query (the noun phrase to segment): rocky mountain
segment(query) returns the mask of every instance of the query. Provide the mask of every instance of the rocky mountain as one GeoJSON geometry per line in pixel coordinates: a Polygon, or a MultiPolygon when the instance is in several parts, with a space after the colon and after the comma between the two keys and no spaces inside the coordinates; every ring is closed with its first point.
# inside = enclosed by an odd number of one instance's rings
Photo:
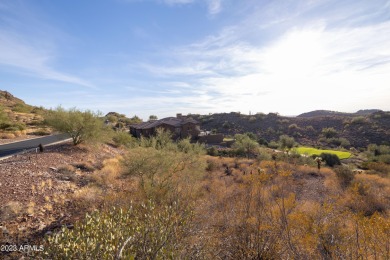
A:
{"type": "Polygon", "coordinates": [[[296,117],[308,117],[327,116],[354,116],[365,115],[369,115],[376,112],[380,112],[383,110],[375,109],[367,109],[363,110],[360,110],[354,113],[347,113],[334,111],[326,110],[317,110],[304,113],[301,114],[296,117]]]}
{"type": "Polygon", "coordinates": [[[190,115],[195,119],[201,122],[201,128],[207,130],[212,130],[229,135],[233,135],[239,133],[252,132],[265,141],[269,142],[278,140],[279,136],[285,134],[294,137],[296,141],[302,144],[317,146],[325,146],[332,147],[343,146],[347,148],[352,146],[356,148],[365,147],[370,143],[381,144],[389,144],[390,140],[390,112],[376,111],[369,113],[361,111],[353,114],[327,111],[305,113],[305,116],[289,117],[281,116],[274,113],[265,114],[259,113],[255,115],[246,115],[234,112],[206,115],[190,115]]]}

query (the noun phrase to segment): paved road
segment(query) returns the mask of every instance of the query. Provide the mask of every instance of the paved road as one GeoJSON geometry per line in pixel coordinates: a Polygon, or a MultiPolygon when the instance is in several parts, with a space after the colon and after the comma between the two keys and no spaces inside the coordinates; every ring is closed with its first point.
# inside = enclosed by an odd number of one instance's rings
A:
{"type": "Polygon", "coordinates": [[[70,137],[66,134],[56,134],[58,135],[53,135],[32,139],[17,142],[1,145],[0,146],[0,158],[18,153],[28,149],[37,148],[40,144],[45,145],[50,144],[68,139],[70,137]]]}

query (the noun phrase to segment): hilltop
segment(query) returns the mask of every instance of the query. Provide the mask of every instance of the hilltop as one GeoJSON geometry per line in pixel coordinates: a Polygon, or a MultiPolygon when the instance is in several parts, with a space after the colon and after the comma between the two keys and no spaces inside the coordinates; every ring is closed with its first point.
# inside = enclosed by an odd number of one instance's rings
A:
{"type": "Polygon", "coordinates": [[[296,117],[309,117],[328,116],[357,116],[368,115],[372,114],[376,112],[383,112],[382,110],[378,109],[367,109],[363,110],[360,110],[354,113],[349,113],[341,112],[326,110],[317,110],[304,113],[301,114],[296,117]]]}
{"type": "Polygon", "coordinates": [[[213,130],[228,135],[233,135],[239,133],[252,132],[265,142],[277,141],[280,135],[286,134],[295,138],[298,143],[315,146],[321,145],[323,146],[336,147],[341,145],[348,148],[352,146],[356,148],[365,147],[370,143],[377,144],[386,144],[390,138],[390,112],[374,110],[371,112],[365,110],[361,110],[352,114],[327,111],[306,113],[296,117],[288,117],[273,113],[266,114],[260,113],[253,115],[246,115],[235,112],[206,115],[190,115],[195,119],[201,122],[202,128],[208,130],[213,130]],[[326,133],[330,128],[332,133],[326,133]]]}
{"type": "MultiPolygon", "coordinates": [[[[112,258],[123,250],[123,258],[159,258],[242,259],[271,258],[284,259],[293,257],[307,259],[336,258],[388,258],[388,232],[390,205],[389,190],[390,147],[384,145],[351,151],[354,158],[332,163],[330,154],[324,154],[324,163],[319,163],[311,157],[267,148],[258,143],[269,145],[283,134],[291,136],[301,143],[311,143],[333,145],[337,142],[352,143],[376,141],[383,144],[388,140],[389,112],[375,111],[366,115],[330,115],[310,117],[284,117],[274,113],[250,115],[231,113],[190,116],[202,122],[202,129],[214,129],[229,135],[251,131],[257,135],[259,143],[252,139],[253,134],[235,136],[236,141],[230,148],[210,147],[184,139],[173,141],[168,132],[160,131],[154,136],[137,139],[127,133],[127,124],[139,120],[136,116],[130,119],[121,114],[110,112],[105,117],[105,126],[110,125],[117,130],[111,140],[101,139],[97,142],[74,145],[69,142],[46,147],[41,153],[27,153],[2,160],[0,170],[0,196],[3,200],[0,206],[0,245],[43,245],[43,252],[28,252],[28,257],[47,258],[86,258],[103,259],[112,258]],[[366,251],[356,252],[355,248],[364,248],[366,251]]],[[[29,106],[21,100],[2,92],[3,114],[2,125],[11,125],[2,130],[8,132],[19,124],[27,128],[35,126],[32,119],[42,116],[45,110],[29,106]],[[17,106],[24,108],[23,112],[14,111],[17,106]],[[19,118],[30,118],[25,122],[19,118]]],[[[1,259],[17,259],[27,256],[27,252],[4,251],[0,252],[1,259]]]]}
{"type": "Polygon", "coordinates": [[[42,115],[45,110],[44,108],[32,106],[27,104],[22,100],[14,96],[9,92],[0,90],[0,139],[27,138],[36,135],[43,135],[50,134],[50,129],[42,124],[43,120],[43,116],[42,115]]]}
{"type": "MultiPolygon", "coordinates": [[[[294,137],[296,141],[304,145],[331,147],[364,148],[371,144],[388,144],[390,137],[390,112],[382,111],[378,109],[369,109],[367,110],[360,110],[354,113],[347,113],[324,110],[317,110],[301,114],[295,117],[282,116],[276,113],[248,115],[235,112],[227,113],[219,113],[206,115],[190,114],[190,116],[201,123],[201,129],[217,132],[232,136],[238,133],[253,132],[264,144],[279,140],[279,136],[286,135],[294,137]]],[[[0,91],[0,136],[4,139],[14,138],[18,136],[25,136],[50,134],[51,130],[43,124],[43,114],[45,109],[41,107],[35,107],[27,104],[7,91],[0,91]]],[[[104,117],[113,127],[124,130],[132,123],[142,122],[137,116],[128,119],[125,115],[114,112],[110,112],[104,117]]]]}

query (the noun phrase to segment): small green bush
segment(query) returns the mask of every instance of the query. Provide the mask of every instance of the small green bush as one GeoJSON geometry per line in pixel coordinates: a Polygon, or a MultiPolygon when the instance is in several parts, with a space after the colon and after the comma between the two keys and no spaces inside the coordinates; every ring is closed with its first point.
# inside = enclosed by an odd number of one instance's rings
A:
{"type": "Polygon", "coordinates": [[[47,238],[43,257],[54,259],[164,259],[176,259],[183,248],[182,242],[184,238],[183,234],[192,215],[192,211],[188,208],[180,208],[177,203],[167,206],[157,207],[153,202],[149,201],[147,203],[139,205],[131,204],[127,209],[117,208],[102,212],[96,211],[89,215],[88,213],[83,221],[75,225],[73,229],[62,228],[61,232],[47,238]]]}
{"type": "Polygon", "coordinates": [[[330,127],[328,128],[323,128],[322,130],[322,134],[327,138],[332,138],[337,136],[338,134],[337,130],[333,129],[335,128],[330,127]]]}
{"type": "Polygon", "coordinates": [[[28,105],[24,104],[19,104],[19,103],[15,105],[14,105],[12,109],[12,111],[22,113],[31,113],[32,111],[32,107],[28,105]]]}
{"type": "Polygon", "coordinates": [[[352,182],[354,179],[354,175],[350,168],[346,166],[339,166],[341,167],[336,167],[335,170],[336,175],[341,187],[344,189],[348,187],[352,182]]]}
{"type": "Polygon", "coordinates": [[[121,146],[129,147],[131,144],[133,140],[132,136],[129,133],[125,132],[116,132],[113,137],[114,144],[118,147],[121,146]]]}
{"type": "Polygon", "coordinates": [[[341,163],[339,157],[335,154],[327,153],[321,153],[320,157],[321,157],[323,161],[325,161],[328,166],[332,167],[336,165],[341,165],[341,163]]]}

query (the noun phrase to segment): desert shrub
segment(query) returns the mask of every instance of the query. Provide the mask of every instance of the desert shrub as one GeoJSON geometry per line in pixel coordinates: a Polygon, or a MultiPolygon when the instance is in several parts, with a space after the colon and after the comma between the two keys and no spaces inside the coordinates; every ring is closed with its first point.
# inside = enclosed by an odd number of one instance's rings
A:
{"type": "Polygon", "coordinates": [[[258,148],[257,150],[257,154],[256,159],[257,161],[270,160],[271,160],[271,156],[269,152],[264,148],[258,148]]]}
{"type": "Polygon", "coordinates": [[[207,171],[211,172],[217,169],[218,167],[217,163],[213,160],[209,159],[210,160],[207,160],[206,172],[207,171]]]}
{"type": "Polygon", "coordinates": [[[75,182],[77,179],[77,177],[75,173],[76,172],[76,168],[72,165],[62,165],[64,166],[60,166],[57,170],[57,173],[56,178],[60,180],[75,182]]]}
{"type": "Polygon", "coordinates": [[[336,137],[338,134],[337,130],[336,130],[332,127],[328,127],[330,128],[323,128],[321,132],[326,138],[329,138],[336,137]]]}
{"type": "Polygon", "coordinates": [[[388,164],[390,164],[390,154],[383,154],[378,156],[378,161],[381,162],[388,164]]]}
{"type": "Polygon", "coordinates": [[[222,125],[222,127],[226,129],[230,129],[231,127],[230,123],[227,121],[225,121],[222,125]]]}
{"type": "Polygon", "coordinates": [[[25,209],[21,203],[16,201],[11,201],[2,206],[1,204],[0,209],[0,220],[3,221],[7,220],[14,219],[18,216],[19,216],[25,212],[25,209]]]}
{"type": "Polygon", "coordinates": [[[289,137],[288,135],[281,135],[279,138],[279,143],[281,148],[283,149],[285,148],[290,149],[295,145],[295,141],[293,137],[289,137]]]}
{"type": "Polygon", "coordinates": [[[207,148],[207,154],[211,156],[218,156],[218,149],[216,147],[212,146],[212,147],[207,148]]]}
{"type": "Polygon", "coordinates": [[[349,167],[345,166],[335,167],[335,172],[340,185],[344,190],[346,188],[350,185],[354,179],[354,174],[349,167]]]}
{"type": "Polygon", "coordinates": [[[329,144],[332,144],[336,146],[347,147],[351,146],[350,145],[350,142],[345,138],[325,138],[327,139],[323,139],[323,141],[329,144]]]}
{"type": "Polygon", "coordinates": [[[92,172],[96,169],[95,168],[91,163],[87,162],[83,162],[81,163],[77,163],[73,165],[76,168],[82,171],[88,172],[92,172]]]}
{"type": "Polygon", "coordinates": [[[175,203],[171,204],[173,205],[158,207],[152,200],[140,205],[131,204],[126,208],[114,208],[110,210],[101,212],[95,211],[91,215],[87,214],[85,218],[82,222],[76,224],[73,229],[62,228],[61,232],[47,238],[45,248],[43,255],[46,258],[61,259],[117,259],[121,258],[128,259],[167,259],[178,258],[183,248],[184,235],[192,216],[192,212],[190,208],[175,203]]]}
{"type": "Polygon", "coordinates": [[[264,138],[260,137],[258,140],[258,142],[259,144],[264,146],[268,146],[268,141],[264,138]]]}
{"type": "Polygon", "coordinates": [[[193,182],[202,177],[205,172],[206,165],[204,159],[193,153],[185,153],[167,150],[157,150],[153,148],[146,148],[140,147],[138,148],[130,149],[121,161],[123,166],[122,176],[133,178],[138,181],[138,186],[141,194],[147,198],[159,201],[167,199],[174,199],[178,194],[178,186],[180,182],[181,190],[184,193],[190,191],[185,188],[189,185],[193,186],[193,182]]]}
{"type": "Polygon", "coordinates": [[[366,118],[363,116],[357,116],[359,117],[355,117],[351,120],[351,124],[364,124],[366,122],[366,118]]]}
{"type": "Polygon", "coordinates": [[[75,173],[76,170],[74,166],[72,165],[62,165],[64,166],[60,166],[57,170],[58,173],[63,174],[71,174],[75,173]]]}
{"type": "Polygon", "coordinates": [[[8,122],[4,122],[0,124],[0,129],[11,132],[16,131],[22,131],[26,129],[26,126],[22,123],[14,123],[8,122]]]}
{"type": "Polygon", "coordinates": [[[194,153],[199,155],[200,154],[205,154],[206,152],[204,144],[196,143],[192,143],[190,142],[190,138],[185,138],[187,139],[181,139],[177,144],[178,150],[185,153],[194,153]]]}
{"type": "Polygon", "coordinates": [[[156,135],[149,138],[141,137],[140,142],[140,146],[143,147],[150,147],[159,150],[164,150],[162,149],[169,150],[176,150],[177,148],[175,144],[173,143],[172,138],[172,133],[162,128],[158,128],[156,131],[156,135]]]}
{"type": "Polygon", "coordinates": [[[325,160],[326,165],[332,167],[336,165],[341,165],[341,163],[339,157],[335,154],[325,153],[321,153],[320,157],[321,157],[324,162],[325,160]]]}
{"type": "Polygon", "coordinates": [[[113,137],[113,139],[114,143],[117,147],[122,146],[128,147],[132,145],[131,144],[133,140],[132,136],[127,132],[123,132],[119,131],[121,132],[116,132],[113,137]]]}
{"type": "Polygon", "coordinates": [[[0,133],[0,138],[3,139],[11,139],[15,137],[15,134],[13,133],[0,133]]]}
{"type": "Polygon", "coordinates": [[[47,130],[43,129],[39,129],[33,132],[30,132],[29,135],[34,135],[41,136],[50,135],[50,132],[47,130]]]}
{"type": "Polygon", "coordinates": [[[45,118],[45,123],[57,130],[61,132],[69,134],[73,141],[74,146],[84,142],[103,142],[109,139],[111,132],[109,128],[105,126],[103,121],[101,117],[101,113],[97,112],[93,112],[89,110],[83,111],[78,110],[74,108],[66,110],[61,107],[57,107],[55,110],[51,110],[46,113],[45,118]]]}
{"type": "Polygon", "coordinates": [[[310,125],[306,126],[305,129],[306,131],[314,133],[315,131],[314,127],[310,125]]]}
{"type": "Polygon", "coordinates": [[[279,143],[278,143],[275,141],[271,141],[268,143],[268,147],[273,149],[277,149],[279,147],[279,143]]]}
{"type": "Polygon", "coordinates": [[[240,134],[236,134],[235,137],[235,142],[232,147],[237,155],[244,156],[249,156],[255,154],[259,146],[259,145],[256,141],[252,139],[246,134],[242,135],[240,134]]]}
{"type": "Polygon", "coordinates": [[[30,113],[32,111],[32,107],[28,105],[19,103],[15,104],[12,108],[12,111],[16,112],[25,113],[30,113]]]}
{"type": "Polygon", "coordinates": [[[295,131],[299,129],[298,125],[294,123],[295,124],[290,124],[288,127],[289,130],[291,131],[295,131]]]}
{"type": "Polygon", "coordinates": [[[7,114],[4,110],[4,109],[0,104],[0,126],[3,122],[4,123],[9,121],[9,118],[7,114]]]}
{"type": "Polygon", "coordinates": [[[365,216],[371,216],[377,212],[384,212],[387,206],[371,191],[371,187],[367,184],[360,181],[354,181],[351,185],[345,198],[345,202],[347,207],[349,208],[355,213],[361,214],[365,216]]]}

